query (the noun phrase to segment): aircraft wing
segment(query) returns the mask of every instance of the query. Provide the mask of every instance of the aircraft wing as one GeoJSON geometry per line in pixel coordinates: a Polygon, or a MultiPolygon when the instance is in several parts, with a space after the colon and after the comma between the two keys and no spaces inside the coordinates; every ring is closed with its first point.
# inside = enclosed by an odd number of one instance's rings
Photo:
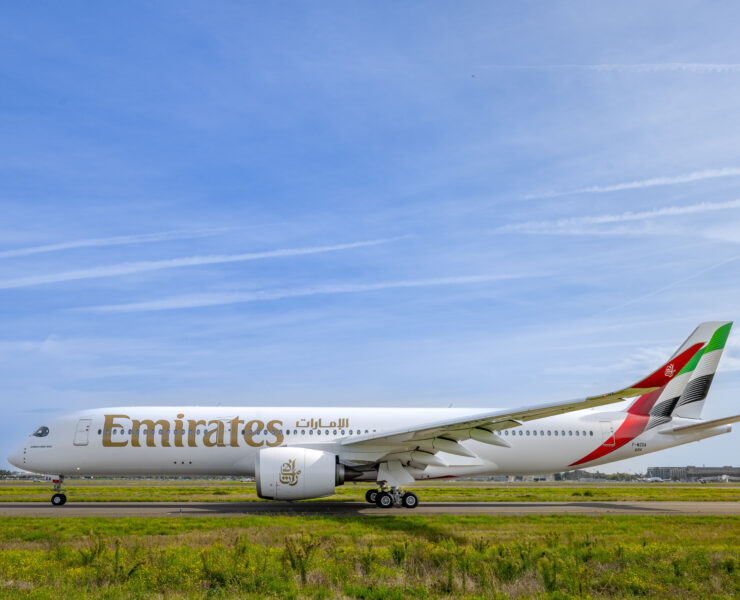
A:
{"type": "Polygon", "coordinates": [[[693,339],[694,333],[684,343],[669,361],[645,378],[629,386],[613,392],[581,399],[512,409],[498,409],[460,417],[400,427],[392,430],[343,440],[341,444],[348,453],[367,454],[369,459],[372,454],[382,451],[383,455],[419,450],[433,453],[440,451],[458,455],[474,457],[472,452],[458,443],[463,440],[474,439],[481,442],[508,447],[509,443],[493,432],[518,426],[525,422],[570,412],[606,405],[651,392],[667,384],[689,361],[703,345],[699,340],[693,339]]]}

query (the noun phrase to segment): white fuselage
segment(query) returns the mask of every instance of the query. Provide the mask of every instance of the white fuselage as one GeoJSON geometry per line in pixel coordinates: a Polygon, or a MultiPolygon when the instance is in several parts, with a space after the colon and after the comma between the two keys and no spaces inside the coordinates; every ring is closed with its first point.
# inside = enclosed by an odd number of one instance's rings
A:
{"type": "MultiPolygon", "coordinates": [[[[255,456],[261,449],[279,446],[297,446],[335,453],[343,463],[360,471],[358,479],[375,480],[377,471],[364,467],[357,450],[344,442],[409,426],[479,413],[480,409],[343,408],[262,407],[118,407],[84,411],[47,421],[41,429],[48,429],[45,435],[31,434],[8,460],[15,466],[29,471],[70,476],[99,475],[254,475],[255,456]]],[[[475,454],[476,458],[438,453],[449,466],[429,466],[423,469],[409,469],[415,479],[494,474],[504,475],[549,473],[607,463],[724,433],[729,430],[727,426],[689,435],[665,434],[658,428],[647,430],[626,441],[614,435],[627,416],[625,412],[590,409],[532,421],[499,433],[510,447],[488,444],[469,439],[460,443],[475,454]],[[603,454],[596,459],[573,465],[599,448],[603,454]]]]}

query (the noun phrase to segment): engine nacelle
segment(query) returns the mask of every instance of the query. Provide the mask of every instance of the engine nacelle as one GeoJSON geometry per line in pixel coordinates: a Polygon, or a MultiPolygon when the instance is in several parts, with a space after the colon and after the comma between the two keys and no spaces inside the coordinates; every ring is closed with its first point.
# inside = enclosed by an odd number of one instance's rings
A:
{"type": "Polygon", "coordinates": [[[255,477],[257,494],[261,498],[277,500],[293,500],[323,497],[334,494],[336,486],[344,484],[345,476],[344,465],[338,464],[336,455],[328,452],[312,449],[283,447],[261,449],[257,455],[255,465],[255,477]]]}

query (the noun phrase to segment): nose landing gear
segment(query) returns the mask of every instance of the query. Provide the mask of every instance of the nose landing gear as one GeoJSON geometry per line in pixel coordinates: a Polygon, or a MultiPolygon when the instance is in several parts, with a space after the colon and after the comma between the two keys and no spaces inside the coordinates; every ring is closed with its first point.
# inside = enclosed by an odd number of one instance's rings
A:
{"type": "Polygon", "coordinates": [[[365,497],[368,503],[375,504],[381,508],[403,507],[411,509],[418,507],[418,496],[412,492],[405,492],[392,485],[391,487],[383,487],[379,490],[368,490],[365,497]]]}
{"type": "Polygon", "coordinates": [[[62,484],[64,479],[62,475],[57,478],[53,479],[53,489],[55,493],[52,496],[51,501],[52,505],[57,506],[61,506],[65,504],[67,500],[67,498],[62,489],[62,484]]]}

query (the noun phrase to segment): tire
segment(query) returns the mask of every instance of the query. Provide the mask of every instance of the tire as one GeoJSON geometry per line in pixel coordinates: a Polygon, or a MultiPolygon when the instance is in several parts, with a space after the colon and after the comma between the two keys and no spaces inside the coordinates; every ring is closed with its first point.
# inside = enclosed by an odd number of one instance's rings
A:
{"type": "Polygon", "coordinates": [[[376,500],[376,505],[380,508],[393,508],[393,499],[391,495],[387,492],[378,492],[376,500]]]}
{"type": "Polygon", "coordinates": [[[404,508],[412,509],[418,507],[418,497],[413,492],[407,492],[402,495],[401,503],[404,508]]]}
{"type": "Polygon", "coordinates": [[[377,503],[376,502],[377,496],[378,494],[378,490],[373,489],[369,489],[366,493],[365,497],[367,502],[373,504],[377,503]]]}
{"type": "Polygon", "coordinates": [[[66,495],[62,493],[56,493],[52,496],[51,501],[52,505],[57,506],[61,506],[65,504],[66,502],[66,495]]]}

